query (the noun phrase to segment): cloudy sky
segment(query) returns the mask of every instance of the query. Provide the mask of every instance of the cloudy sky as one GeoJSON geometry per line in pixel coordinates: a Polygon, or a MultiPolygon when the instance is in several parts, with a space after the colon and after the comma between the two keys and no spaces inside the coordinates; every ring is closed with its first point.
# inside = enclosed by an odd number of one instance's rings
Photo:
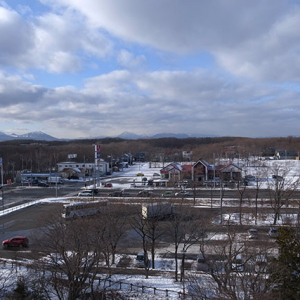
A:
{"type": "Polygon", "coordinates": [[[300,1],[294,0],[188,0],[83,0],[0,0],[0,132],[21,134],[33,131],[42,131],[58,138],[90,137],[108,135],[117,135],[125,131],[151,135],[163,132],[255,137],[300,135],[300,1]]]}

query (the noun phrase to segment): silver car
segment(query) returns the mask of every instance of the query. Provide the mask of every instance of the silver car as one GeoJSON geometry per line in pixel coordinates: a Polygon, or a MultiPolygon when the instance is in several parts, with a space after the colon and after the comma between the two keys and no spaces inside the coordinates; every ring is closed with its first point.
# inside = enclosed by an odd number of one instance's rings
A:
{"type": "Polygon", "coordinates": [[[270,228],[268,233],[271,238],[276,238],[278,235],[279,234],[278,229],[277,227],[270,227],[270,228]]]}
{"type": "Polygon", "coordinates": [[[257,229],[254,229],[252,228],[248,230],[248,235],[249,239],[256,239],[258,237],[258,233],[257,229]]]}

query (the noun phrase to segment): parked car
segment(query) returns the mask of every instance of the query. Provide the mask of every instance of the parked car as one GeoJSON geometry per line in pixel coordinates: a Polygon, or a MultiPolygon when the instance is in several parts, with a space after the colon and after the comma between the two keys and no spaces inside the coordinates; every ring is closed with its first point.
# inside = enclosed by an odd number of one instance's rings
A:
{"type": "Polygon", "coordinates": [[[38,181],[38,186],[43,187],[50,187],[48,186],[50,185],[45,182],[40,181],[39,183],[38,181]]]}
{"type": "Polygon", "coordinates": [[[277,227],[270,227],[269,231],[268,233],[270,238],[276,238],[278,235],[279,234],[278,229],[277,227]]]}
{"type": "Polygon", "coordinates": [[[175,192],[175,196],[179,196],[182,197],[186,196],[190,196],[190,193],[187,191],[181,191],[176,193],[175,192]]]}
{"type": "Polygon", "coordinates": [[[258,237],[258,233],[257,229],[252,228],[248,230],[248,235],[249,239],[256,239],[258,237]]]}
{"type": "Polygon", "coordinates": [[[282,181],[285,179],[281,176],[277,175],[272,175],[272,178],[276,180],[277,181],[282,181]]]}
{"type": "Polygon", "coordinates": [[[93,196],[94,194],[92,190],[84,190],[80,192],[79,191],[78,196],[82,196],[80,197],[85,196],[93,196]]]}
{"type": "Polygon", "coordinates": [[[130,190],[122,189],[121,192],[121,196],[126,197],[127,197],[131,195],[130,190]]]}
{"type": "Polygon", "coordinates": [[[108,196],[113,197],[121,197],[122,195],[122,191],[120,190],[116,190],[118,191],[114,191],[108,194],[108,196]]]}
{"type": "Polygon", "coordinates": [[[203,253],[199,253],[197,256],[196,263],[192,265],[195,267],[195,270],[204,272],[208,272],[209,271],[209,267],[205,260],[203,253]]]}
{"type": "Polygon", "coordinates": [[[113,186],[112,183],[108,182],[106,183],[105,183],[104,187],[108,187],[111,188],[113,186]]]}
{"type": "Polygon", "coordinates": [[[242,255],[242,254],[238,253],[240,254],[238,254],[234,257],[232,261],[231,268],[233,272],[244,272],[245,268],[244,261],[242,255]]]}
{"type": "Polygon", "coordinates": [[[140,251],[137,255],[135,261],[135,266],[140,267],[148,267],[149,269],[150,265],[150,261],[147,254],[146,258],[144,255],[145,255],[144,251],[140,251]]]}
{"type": "Polygon", "coordinates": [[[23,236],[16,236],[9,239],[3,241],[2,244],[3,248],[14,247],[20,247],[18,248],[28,247],[29,245],[29,241],[27,237],[23,236]]]}
{"type": "Polygon", "coordinates": [[[137,176],[142,176],[140,177],[144,176],[144,174],[140,172],[135,175],[137,176]]]}
{"type": "Polygon", "coordinates": [[[153,195],[153,192],[148,190],[143,190],[139,192],[138,191],[137,197],[148,197],[153,195]]]}
{"type": "Polygon", "coordinates": [[[149,179],[147,183],[148,186],[153,186],[154,182],[153,179],[149,179]]]}
{"type": "Polygon", "coordinates": [[[173,192],[171,191],[165,191],[162,195],[162,197],[171,197],[173,194],[173,192]]]}

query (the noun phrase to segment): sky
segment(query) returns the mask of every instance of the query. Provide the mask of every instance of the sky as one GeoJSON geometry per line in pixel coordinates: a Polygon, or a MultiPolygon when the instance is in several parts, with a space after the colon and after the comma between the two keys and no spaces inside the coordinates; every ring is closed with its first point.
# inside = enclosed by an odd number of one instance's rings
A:
{"type": "Polygon", "coordinates": [[[226,0],[191,0],[187,1],[171,0],[18,0],[0,1],[0,132],[22,134],[34,131],[41,131],[58,138],[73,138],[107,136],[115,136],[127,131],[137,134],[152,135],[165,132],[171,133],[204,134],[215,136],[269,137],[278,136],[299,136],[300,114],[300,1],[292,0],[226,0]]]}

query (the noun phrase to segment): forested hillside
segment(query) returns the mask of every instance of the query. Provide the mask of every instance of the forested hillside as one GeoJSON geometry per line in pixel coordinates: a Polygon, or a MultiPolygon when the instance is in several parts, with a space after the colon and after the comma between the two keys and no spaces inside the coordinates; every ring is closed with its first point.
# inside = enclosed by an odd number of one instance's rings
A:
{"type": "Polygon", "coordinates": [[[101,144],[101,157],[105,160],[109,161],[108,156],[120,157],[124,153],[131,153],[134,155],[138,152],[146,152],[145,160],[157,160],[162,159],[166,161],[182,161],[182,151],[193,151],[192,159],[193,161],[203,158],[212,163],[214,157],[225,156],[224,148],[234,148],[235,154],[242,158],[251,155],[262,155],[270,149],[283,150],[292,150],[298,152],[300,149],[300,138],[293,137],[279,138],[255,138],[257,139],[238,137],[215,137],[213,138],[188,138],[184,139],[170,138],[127,140],[117,138],[108,138],[96,140],[91,139],[66,141],[55,141],[51,142],[47,141],[19,140],[8,141],[0,143],[0,156],[3,161],[3,167],[6,173],[27,169],[36,172],[55,170],[57,162],[68,161],[68,154],[77,154],[77,162],[94,162],[94,144],[101,144]]]}

